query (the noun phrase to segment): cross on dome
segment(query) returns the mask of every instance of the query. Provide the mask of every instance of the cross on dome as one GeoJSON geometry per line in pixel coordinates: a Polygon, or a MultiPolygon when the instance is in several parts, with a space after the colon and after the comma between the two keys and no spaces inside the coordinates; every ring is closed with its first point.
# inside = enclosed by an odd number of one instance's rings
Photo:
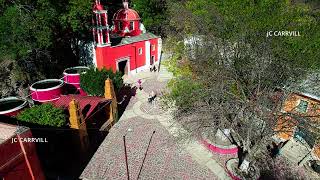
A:
{"type": "Polygon", "coordinates": [[[128,6],[128,2],[129,1],[125,0],[123,2],[124,9],[127,9],[125,10],[129,9],[128,6]]]}

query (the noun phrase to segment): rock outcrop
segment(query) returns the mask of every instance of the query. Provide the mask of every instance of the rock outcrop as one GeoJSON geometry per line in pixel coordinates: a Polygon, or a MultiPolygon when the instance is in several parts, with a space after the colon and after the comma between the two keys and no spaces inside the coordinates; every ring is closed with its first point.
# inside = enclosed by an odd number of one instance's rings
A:
{"type": "MultiPolygon", "coordinates": [[[[11,96],[19,96],[24,97],[28,96],[29,91],[28,87],[32,81],[36,78],[42,77],[41,76],[38,72],[37,74],[36,68],[28,67],[24,67],[24,65],[20,64],[13,60],[5,60],[0,62],[0,98],[11,96]]],[[[25,61],[24,64],[28,64],[25,61]]]]}

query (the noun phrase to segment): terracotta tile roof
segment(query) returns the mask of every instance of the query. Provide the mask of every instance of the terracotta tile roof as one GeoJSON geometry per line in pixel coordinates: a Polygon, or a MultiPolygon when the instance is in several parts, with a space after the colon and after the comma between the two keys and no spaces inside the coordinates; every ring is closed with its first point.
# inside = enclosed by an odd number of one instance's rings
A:
{"type": "Polygon", "coordinates": [[[86,114],[86,116],[89,116],[98,105],[99,103],[106,102],[110,102],[112,101],[104,98],[94,96],[90,96],[72,95],[67,95],[65,96],[61,96],[60,99],[54,102],[53,101],[54,106],[62,108],[68,108],[69,104],[72,99],[74,99],[80,103],[80,109],[83,110],[84,110],[87,105],[90,105],[90,108],[86,114]]]}

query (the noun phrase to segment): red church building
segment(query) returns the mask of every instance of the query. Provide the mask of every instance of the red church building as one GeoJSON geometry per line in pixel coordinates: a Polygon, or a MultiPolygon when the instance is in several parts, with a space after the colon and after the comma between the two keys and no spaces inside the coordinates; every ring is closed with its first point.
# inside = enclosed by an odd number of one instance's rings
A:
{"type": "Polygon", "coordinates": [[[146,31],[142,23],[138,13],[134,10],[129,8],[126,0],[123,3],[123,8],[119,10],[114,14],[112,20],[114,25],[110,26],[108,22],[108,14],[104,7],[100,2],[100,0],[96,0],[93,10],[93,35],[95,47],[93,51],[93,60],[96,67],[100,69],[104,67],[107,69],[111,69],[114,71],[120,71],[129,76],[130,76],[142,71],[148,71],[152,67],[158,65],[161,57],[161,53],[162,41],[160,37],[146,31]]]}

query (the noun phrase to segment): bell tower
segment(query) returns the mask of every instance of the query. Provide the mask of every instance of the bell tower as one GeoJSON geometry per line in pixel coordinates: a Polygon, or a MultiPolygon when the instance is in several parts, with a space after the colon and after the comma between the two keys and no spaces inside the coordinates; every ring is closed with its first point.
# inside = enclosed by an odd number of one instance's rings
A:
{"type": "Polygon", "coordinates": [[[95,45],[98,47],[110,46],[110,41],[109,30],[108,19],[107,10],[104,9],[103,5],[100,4],[100,0],[96,0],[93,9],[93,16],[92,20],[93,28],[93,37],[95,45]]]}

